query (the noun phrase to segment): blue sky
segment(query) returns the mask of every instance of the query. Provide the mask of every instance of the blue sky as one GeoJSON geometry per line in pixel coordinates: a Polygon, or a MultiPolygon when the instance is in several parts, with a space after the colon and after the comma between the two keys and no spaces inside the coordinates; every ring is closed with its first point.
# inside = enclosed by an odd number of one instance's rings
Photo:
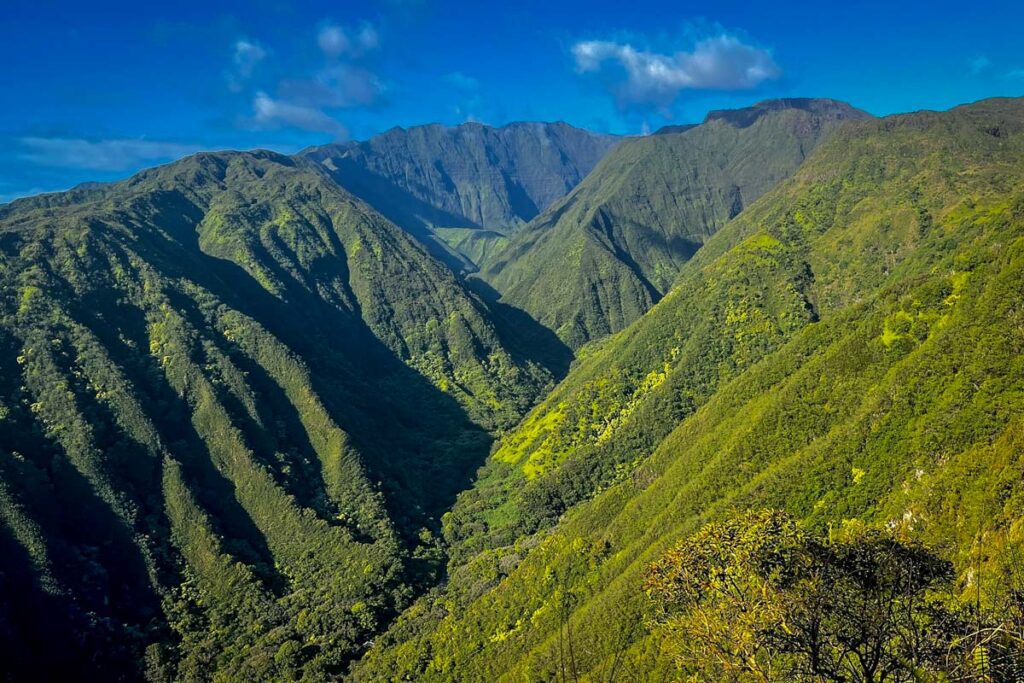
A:
{"type": "Polygon", "coordinates": [[[636,134],[668,123],[698,121],[709,109],[744,105],[773,96],[824,96],[843,99],[878,115],[928,108],[939,109],[990,96],[1024,94],[1024,52],[1019,49],[1024,3],[1007,1],[853,2],[571,2],[523,0],[508,3],[387,0],[380,2],[287,2],[280,0],[233,2],[62,2],[3,0],[0,8],[0,201],[92,180],[111,180],[199,149],[267,147],[287,152],[337,139],[364,138],[391,127],[433,122],[456,124],[472,119],[497,126],[515,120],[561,120],[596,130],[636,134]]]}

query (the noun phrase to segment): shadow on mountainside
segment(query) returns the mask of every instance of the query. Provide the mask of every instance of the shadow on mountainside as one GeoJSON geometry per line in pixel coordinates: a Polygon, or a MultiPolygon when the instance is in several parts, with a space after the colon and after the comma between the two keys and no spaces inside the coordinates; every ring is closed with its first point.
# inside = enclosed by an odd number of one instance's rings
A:
{"type": "MultiPolygon", "coordinates": [[[[449,508],[458,492],[470,485],[476,469],[486,461],[492,437],[471,421],[461,405],[395,356],[369,329],[356,310],[346,311],[314,294],[268,257],[262,261],[283,285],[280,299],[268,291],[235,262],[207,254],[200,247],[194,218],[180,221],[173,240],[150,232],[154,268],[166,279],[190,279],[226,304],[259,323],[309,367],[309,381],[335,423],[351,437],[373,482],[380,482],[389,511],[407,537],[412,538],[420,526],[438,527],[441,514],[449,508]]],[[[166,226],[169,216],[163,216],[160,223],[166,226]]]]}
{"type": "Polygon", "coordinates": [[[521,309],[502,302],[500,293],[480,278],[471,276],[465,279],[468,286],[481,297],[491,311],[500,336],[517,359],[532,360],[539,363],[549,371],[557,382],[566,375],[574,357],[571,349],[552,331],[521,309]]]}

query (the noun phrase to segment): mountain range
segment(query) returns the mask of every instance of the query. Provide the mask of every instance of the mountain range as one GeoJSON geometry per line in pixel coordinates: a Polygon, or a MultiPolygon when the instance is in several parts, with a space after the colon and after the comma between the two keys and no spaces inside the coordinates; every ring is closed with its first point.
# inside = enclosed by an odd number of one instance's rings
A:
{"type": "Polygon", "coordinates": [[[651,626],[644,572],[680,540],[737,510],[781,508],[813,531],[862,524],[924,543],[952,564],[956,592],[994,601],[1006,586],[999,579],[1024,540],[1024,446],[1024,99],[987,100],[946,111],[874,117],[841,101],[787,98],[709,114],[704,121],[630,139],[601,135],[559,124],[424,126],[285,156],[268,151],[203,153],[112,183],[19,200],[0,209],[0,676],[5,680],[384,680],[462,681],[673,680],[681,676],[667,632],[651,626]]]}
{"type": "Polygon", "coordinates": [[[434,253],[457,268],[477,268],[486,244],[503,243],[503,237],[519,229],[575,186],[618,141],[618,137],[593,133],[561,123],[523,122],[495,128],[472,122],[451,128],[437,124],[406,129],[396,128],[363,142],[330,145],[305,150],[300,155],[321,164],[335,181],[372,204],[384,215],[414,235],[434,253]],[[475,229],[468,240],[466,229],[475,229]]]}
{"type": "Polygon", "coordinates": [[[814,147],[842,122],[868,117],[864,112],[832,100],[793,99],[767,102],[741,111],[708,113],[704,123],[675,132],[628,140],[616,147],[580,185],[517,233],[506,247],[489,259],[480,276],[510,304],[523,309],[574,348],[628,326],[669,290],[680,268],[713,233],[762,194],[795,171],[814,147]]]}
{"type": "Polygon", "coordinates": [[[648,565],[708,520],[724,518],[736,509],[782,508],[819,530],[854,521],[895,529],[940,548],[953,563],[959,588],[973,595],[979,582],[994,594],[1007,585],[999,574],[1022,541],[1021,457],[1024,260],[1024,100],[993,100],[951,110],[855,121],[836,130],[793,174],[718,230],[681,268],[672,290],[647,313],[621,332],[585,349],[568,376],[500,444],[471,490],[461,494],[445,524],[454,569],[448,582],[409,608],[356,670],[358,680],[560,680],[560,670],[571,668],[578,680],[673,680],[677,674],[664,633],[646,628],[643,574],[648,565]]]}

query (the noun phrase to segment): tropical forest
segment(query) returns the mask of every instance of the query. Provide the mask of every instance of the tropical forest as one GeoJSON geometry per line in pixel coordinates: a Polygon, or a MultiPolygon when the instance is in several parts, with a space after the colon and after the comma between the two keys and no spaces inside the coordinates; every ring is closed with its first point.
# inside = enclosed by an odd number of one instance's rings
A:
{"type": "Polygon", "coordinates": [[[961,11],[937,2],[921,25],[867,29],[849,8],[758,8],[745,18],[738,4],[666,4],[629,26],[630,10],[610,3],[481,7],[428,1],[367,6],[279,3],[140,8],[15,2],[0,9],[9,103],[0,124],[0,338],[0,683],[53,682],[822,683],[1011,683],[1024,681],[1024,84],[1013,27],[1024,25],[1024,10],[1005,2],[961,11]],[[958,52],[939,37],[954,31],[989,37],[958,52]]]}

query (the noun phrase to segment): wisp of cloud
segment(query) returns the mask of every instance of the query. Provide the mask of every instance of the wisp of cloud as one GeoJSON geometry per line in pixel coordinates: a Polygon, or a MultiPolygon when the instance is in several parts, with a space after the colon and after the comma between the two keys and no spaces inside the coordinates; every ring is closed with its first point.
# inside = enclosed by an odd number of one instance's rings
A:
{"type": "Polygon", "coordinates": [[[680,51],[673,54],[662,54],[638,49],[629,44],[609,41],[584,41],[576,43],[572,50],[578,72],[602,75],[621,106],[638,105],[668,106],[684,90],[745,90],[781,76],[782,71],[768,51],[742,42],[738,37],[723,34],[697,42],[692,51],[680,51]]]}

